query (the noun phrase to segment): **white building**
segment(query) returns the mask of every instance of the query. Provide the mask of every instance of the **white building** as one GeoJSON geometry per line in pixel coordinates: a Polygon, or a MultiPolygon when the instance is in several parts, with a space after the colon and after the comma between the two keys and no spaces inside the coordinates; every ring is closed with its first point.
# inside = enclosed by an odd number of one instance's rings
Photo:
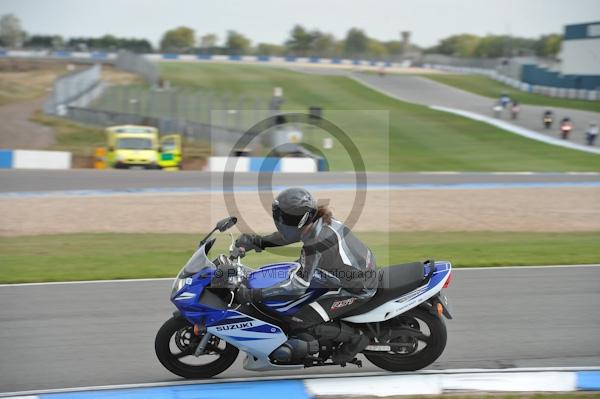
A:
{"type": "Polygon", "coordinates": [[[559,56],[561,60],[560,72],[564,75],[600,75],[600,21],[596,22],[570,25],[565,26],[565,31],[559,56]]]}

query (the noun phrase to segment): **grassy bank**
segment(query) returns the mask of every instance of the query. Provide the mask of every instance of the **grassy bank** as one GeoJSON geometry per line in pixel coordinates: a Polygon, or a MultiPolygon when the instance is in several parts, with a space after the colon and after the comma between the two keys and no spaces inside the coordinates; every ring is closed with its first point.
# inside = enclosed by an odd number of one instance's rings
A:
{"type": "MultiPolygon", "coordinates": [[[[0,237],[0,283],[6,283],[161,277],[172,277],[188,259],[201,235],[179,234],[79,234],[65,235],[14,237],[0,237]]],[[[378,264],[382,265],[428,259],[451,260],[455,267],[473,267],[509,265],[570,264],[600,263],[600,253],[597,248],[600,237],[600,233],[487,233],[481,232],[459,233],[441,233],[420,232],[416,233],[365,233],[359,234],[368,244],[376,255],[378,264]]],[[[243,261],[253,267],[275,261],[295,259],[298,255],[298,248],[289,247],[259,254],[251,253],[243,261]]],[[[229,237],[221,235],[210,256],[227,251],[229,237]]]]}
{"type": "Polygon", "coordinates": [[[102,128],[95,126],[76,123],[67,119],[45,115],[38,109],[28,120],[43,125],[51,127],[55,133],[55,142],[50,149],[61,151],[69,151],[76,155],[89,156],[94,155],[94,148],[99,146],[106,145],[106,138],[102,128]]]}
{"type": "Polygon", "coordinates": [[[449,74],[429,74],[421,76],[435,81],[483,96],[488,97],[492,100],[499,98],[502,93],[507,93],[511,98],[515,99],[524,104],[538,105],[543,106],[569,108],[596,112],[600,112],[600,102],[570,99],[564,99],[549,97],[533,93],[529,93],[518,90],[502,83],[481,75],[449,74]]]}
{"type": "MultiPolygon", "coordinates": [[[[378,171],[526,171],[600,171],[599,156],[553,146],[514,135],[489,125],[453,115],[432,110],[426,107],[396,100],[385,96],[345,77],[312,75],[276,68],[246,65],[183,63],[161,63],[161,71],[164,78],[170,80],[174,86],[251,96],[270,96],[274,87],[283,87],[285,101],[282,107],[287,110],[307,110],[308,106],[320,106],[325,109],[324,116],[329,118],[346,132],[359,149],[369,170],[378,171]],[[331,110],[351,111],[337,114],[331,110]]],[[[334,148],[325,152],[335,171],[352,169],[351,161],[338,143],[334,143],[334,148]]],[[[321,147],[321,137],[316,132],[314,138],[309,131],[305,136],[311,144],[321,147]]]]}

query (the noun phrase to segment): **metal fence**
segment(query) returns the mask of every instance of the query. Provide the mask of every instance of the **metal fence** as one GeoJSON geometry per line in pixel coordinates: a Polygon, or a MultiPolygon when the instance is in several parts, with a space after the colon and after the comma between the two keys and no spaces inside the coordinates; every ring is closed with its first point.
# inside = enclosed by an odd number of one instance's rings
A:
{"type": "Polygon", "coordinates": [[[74,71],[59,77],[54,81],[52,93],[44,103],[43,108],[44,113],[55,115],[65,115],[67,106],[76,104],[82,106],[90,103],[103,93],[105,86],[101,79],[101,64],[96,64],[88,68],[81,70],[74,71]]]}
{"type": "Polygon", "coordinates": [[[160,79],[160,75],[158,67],[143,56],[124,51],[119,51],[114,64],[116,68],[138,74],[144,78],[146,82],[152,85],[158,84],[160,79]]]}
{"type": "Polygon", "coordinates": [[[219,127],[215,127],[208,124],[166,117],[151,117],[121,112],[108,111],[72,106],[68,108],[68,117],[73,120],[80,122],[102,126],[107,126],[127,124],[135,124],[140,125],[155,126],[163,133],[179,133],[189,139],[209,140],[214,139],[225,142],[233,142],[239,139],[242,134],[241,132],[219,127]]]}
{"type": "Polygon", "coordinates": [[[271,115],[270,104],[271,98],[241,95],[228,93],[221,93],[205,90],[193,90],[176,88],[162,89],[157,87],[131,86],[116,86],[108,87],[102,96],[88,106],[95,110],[128,114],[140,117],[159,118],[197,123],[221,127],[233,131],[241,131],[245,130],[255,123],[271,115]]]}

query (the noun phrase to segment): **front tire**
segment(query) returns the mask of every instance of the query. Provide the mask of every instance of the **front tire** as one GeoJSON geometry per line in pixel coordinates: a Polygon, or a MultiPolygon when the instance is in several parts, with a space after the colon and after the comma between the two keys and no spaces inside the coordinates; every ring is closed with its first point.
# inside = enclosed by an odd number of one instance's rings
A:
{"type": "Polygon", "coordinates": [[[173,317],[165,322],[157,333],[155,340],[155,352],[161,364],[171,372],[182,377],[190,379],[209,378],[221,373],[230,367],[235,361],[239,352],[237,348],[213,335],[206,348],[207,353],[198,357],[194,357],[193,353],[201,338],[193,335],[193,327],[184,319],[180,317],[173,317]],[[202,364],[194,364],[189,361],[202,362],[202,364]],[[208,360],[208,362],[201,361],[208,360]]]}
{"type": "MultiPolygon", "coordinates": [[[[403,339],[405,340],[401,342],[414,341],[414,348],[409,353],[371,352],[364,352],[366,358],[375,365],[383,369],[394,372],[405,371],[414,371],[419,370],[428,366],[438,359],[444,350],[447,342],[447,330],[444,322],[439,316],[432,314],[428,311],[421,308],[415,308],[392,319],[387,322],[392,327],[397,326],[408,327],[412,329],[421,331],[421,337],[417,338],[408,338],[401,337],[391,340],[390,343],[403,339]],[[419,341],[426,346],[419,349],[419,341]],[[425,335],[427,331],[430,335],[425,335]]],[[[385,343],[381,343],[378,345],[385,345],[385,343]]]]}

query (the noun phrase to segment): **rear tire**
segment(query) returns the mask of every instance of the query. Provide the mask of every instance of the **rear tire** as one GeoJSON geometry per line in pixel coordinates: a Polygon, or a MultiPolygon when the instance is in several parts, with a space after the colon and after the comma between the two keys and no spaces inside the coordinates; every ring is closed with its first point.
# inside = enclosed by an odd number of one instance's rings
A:
{"type": "MultiPolygon", "coordinates": [[[[410,318],[419,320],[426,325],[429,331],[428,341],[425,347],[410,354],[388,353],[375,353],[377,352],[364,353],[366,358],[375,365],[383,369],[394,372],[403,371],[414,371],[419,370],[428,366],[438,359],[444,350],[447,342],[447,330],[444,322],[439,316],[432,314],[428,311],[420,308],[410,310],[391,320],[393,322],[401,322],[410,318]]],[[[382,343],[379,345],[386,345],[382,343]]]]}
{"type": "MultiPolygon", "coordinates": [[[[239,352],[237,348],[226,342],[225,349],[214,347],[219,350],[216,360],[200,365],[191,365],[181,361],[182,357],[177,357],[177,355],[181,355],[184,351],[180,349],[180,353],[172,353],[170,344],[173,337],[179,335],[180,340],[185,334],[190,335],[192,327],[185,319],[173,317],[164,323],[157,333],[155,341],[155,352],[161,364],[171,372],[182,377],[190,379],[209,378],[221,373],[230,367],[235,361],[239,352]]],[[[200,338],[194,336],[192,338],[195,342],[185,349],[193,352],[200,338]]],[[[188,357],[192,356],[194,360],[208,355],[202,355],[196,359],[191,353],[188,357]]],[[[221,343],[217,337],[213,337],[214,341],[221,343]]]]}

